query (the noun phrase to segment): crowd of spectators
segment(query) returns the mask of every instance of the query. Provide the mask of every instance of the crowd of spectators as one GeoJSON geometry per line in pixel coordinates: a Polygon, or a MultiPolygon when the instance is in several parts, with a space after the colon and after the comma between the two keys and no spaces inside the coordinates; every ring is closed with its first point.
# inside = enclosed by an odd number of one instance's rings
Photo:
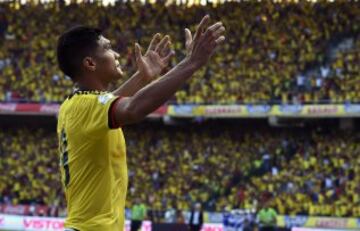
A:
{"type": "Polygon", "coordinates": [[[129,76],[135,71],[133,49],[136,40],[144,47],[148,46],[151,36],[157,32],[171,35],[176,54],[172,66],[184,56],[184,28],[188,27],[194,31],[196,25],[204,14],[209,13],[214,20],[222,20],[227,30],[227,41],[209,65],[194,76],[191,80],[171,101],[179,103],[259,103],[263,102],[306,103],[323,101],[338,102],[357,102],[360,98],[355,85],[348,87],[347,83],[359,80],[359,50],[354,50],[353,53],[340,55],[336,63],[324,63],[326,53],[335,38],[340,39],[347,36],[359,38],[360,8],[358,2],[351,1],[278,1],[252,1],[228,2],[216,5],[188,5],[165,4],[160,1],[154,4],[135,2],[119,2],[111,6],[103,6],[96,3],[84,3],[64,5],[56,1],[50,3],[17,5],[13,2],[0,3],[0,88],[0,101],[20,100],[42,102],[61,102],[72,90],[72,82],[57,69],[55,47],[58,36],[67,29],[77,24],[81,24],[98,27],[104,30],[106,36],[113,41],[115,49],[121,53],[120,63],[124,66],[129,76]],[[315,76],[307,76],[306,71],[315,65],[328,65],[336,67],[335,75],[324,79],[321,73],[315,76]]]}
{"type": "Polygon", "coordinates": [[[15,205],[20,204],[31,204],[54,205],[59,205],[62,200],[63,192],[59,179],[59,165],[57,148],[56,133],[41,129],[36,130],[22,129],[2,129],[0,133],[1,144],[0,147],[0,168],[2,173],[0,176],[0,195],[2,203],[15,205]]]}
{"type": "MultiPolygon", "coordinates": [[[[213,122],[205,125],[181,126],[171,127],[158,124],[143,124],[125,128],[129,174],[127,208],[132,208],[134,201],[141,201],[146,204],[148,211],[189,210],[194,203],[201,203],[207,211],[227,211],[233,209],[257,210],[265,203],[276,209],[279,214],[302,214],[346,217],[351,216],[360,217],[360,187],[358,183],[360,174],[359,142],[360,136],[357,132],[325,131],[314,129],[277,129],[259,126],[255,129],[241,126],[213,122]]],[[[57,146],[57,138],[53,131],[45,129],[1,129],[0,136],[1,141],[0,148],[0,204],[37,204],[51,207],[66,208],[59,173],[57,146]]]]}
{"type": "MultiPolygon", "coordinates": [[[[291,154],[291,159],[288,152],[283,153],[280,151],[273,153],[266,159],[267,173],[260,176],[254,176],[246,183],[232,188],[232,193],[227,199],[235,204],[237,203],[244,208],[253,206],[254,197],[258,202],[267,201],[281,214],[298,215],[310,215],[346,217],[351,216],[356,217],[360,217],[360,203],[359,192],[360,194],[359,177],[360,169],[359,167],[360,159],[358,155],[360,148],[358,144],[360,137],[358,134],[335,131],[325,135],[320,132],[310,132],[305,139],[296,139],[297,148],[291,154]]],[[[282,146],[284,150],[292,149],[291,144],[283,141],[282,146]]]]}
{"type": "Polygon", "coordinates": [[[360,88],[358,83],[358,79],[353,77],[359,75],[360,51],[360,40],[355,40],[354,48],[350,50],[342,51],[337,52],[335,60],[331,63],[330,67],[325,67],[321,69],[323,78],[331,80],[333,82],[332,87],[330,84],[329,86],[332,90],[329,97],[333,98],[337,102],[343,102],[345,101],[350,102],[354,99],[360,99],[360,88]]]}

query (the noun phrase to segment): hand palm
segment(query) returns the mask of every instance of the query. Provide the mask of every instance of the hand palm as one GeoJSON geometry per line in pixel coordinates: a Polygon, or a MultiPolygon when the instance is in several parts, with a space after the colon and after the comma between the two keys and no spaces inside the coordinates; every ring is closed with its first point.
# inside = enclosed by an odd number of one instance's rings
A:
{"type": "Polygon", "coordinates": [[[156,77],[160,75],[163,70],[168,66],[170,59],[175,53],[169,47],[171,43],[169,36],[165,36],[160,42],[160,34],[156,34],[153,38],[145,55],[143,56],[141,53],[141,49],[139,44],[135,44],[135,52],[137,65],[140,73],[149,81],[156,79],[156,77]]]}
{"type": "Polygon", "coordinates": [[[145,75],[145,77],[151,80],[155,78],[159,75],[168,64],[170,60],[166,60],[162,59],[158,53],[154,51],[148,51],[145,55],[140,58],[138,65],[139,71],[145,75]]]}

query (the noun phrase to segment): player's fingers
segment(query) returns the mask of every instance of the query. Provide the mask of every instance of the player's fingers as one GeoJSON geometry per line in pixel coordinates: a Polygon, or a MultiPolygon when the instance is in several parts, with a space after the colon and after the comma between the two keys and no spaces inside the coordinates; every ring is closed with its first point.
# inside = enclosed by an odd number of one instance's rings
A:
{"type": "Polygon", "coordinates": [[[141,52],[141,48],[139,44],[137,43],[135,43],[135,57],[137,62],[141,59],[142,55],[141,52]]]}
{"type": "Polygon", "coordinates": [[[224,43],[225,39],[225,36],[220,36],[220,37],[210,43],[211,45],[209,47],[211,50],[211,56],[215,53],[219,45],[222,45],[220,44],[224,43]]]}
{"type": "Polygon", "coordinates": [[[165,58],[161,59],[163,60],[163,63],[167,64],[171,58],[172,57],[175,55],[175,51],[174,50],[170,50],[168,54],[167,54],[165,58]]]}
{"type": "Polygon", "coordinates": [[[156,47],[160,41],[161,37],[160,33],[156,33],[153,37],[151,41],[149,46],[148,51],[155,50],[156,47]]]}
{"type": "Polygon", "coordinates": [[[207,30],[214,31],[221,27],[222,25],[223,27],[223,23],[220,21],[214,24],[207,28],[209,29],[207,30]]]}
{"type": "Polygon", "coordinates": [[[159,49],[162,49],[159,51],[159,55],[162,57],[166,56],[169,52],[170,50],[171,44],[172,46],[170,39],[165,43],[165,45],[159,49]]]}
{"type": "Polygon", "coordinates": [[[223,26],[222,22],[218,22],[209,27],[208,28],[205,33],[205,37],[210,37],[215,38],[214,33],[222,27],[223,27],[223,26]]]}
{"type": "Polygon", "coordinates": [[[159,52],[158,53],[164,48],[166,44],[170,39],[171,38],[167,35],[159,42],[161,43],[158,43],[155,49],[155,52],[159,52]]]}
{"type": "Polygon", "coordinates": [[[194,37],[194,41],[198,39],[199,39],[199,38],[204,31],[210,20],[210,17],[211,16],[207,15],[206,16],[205,15],[199,24],[196,30],[194,37]]]}
{"type": "Polygon", "coordinates": [[[163,57],[167,55],[170,51],[171,50],[170,48],[171,44],[172,44],[170,40],[169,40],[159,52],[160,56],[163,57]]]}
{"type": "Polygon", "coordinates": [[[212,33],[212,38],[216,39],[214,40],[218,39],[221,35],[223,35],[226,30],[225,27],[221,26],[223,27],[221,27],[217,30],[212,33]]]}
{"type": "Polygon", "coordinates": [[[221,35],[223,36],[221,36],[217,39],[215,41],[216,45],[218,45],[222,44],[225,40],[225,36],[221,35]]]}

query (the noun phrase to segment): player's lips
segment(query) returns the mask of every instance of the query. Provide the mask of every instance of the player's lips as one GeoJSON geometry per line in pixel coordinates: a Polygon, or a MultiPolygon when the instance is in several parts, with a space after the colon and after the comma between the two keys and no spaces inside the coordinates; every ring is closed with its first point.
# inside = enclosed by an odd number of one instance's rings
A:
{"type": "Polygon", "coordinates": [[[123,73],[122,67],[121,67],[120,63],[116,62],[116,69],[122,73],[123,73]]]}
{"type": "Polygon", "coordinates": [[[122,66],[118,63],[116,63],[116,68],[122,71],[122,66]]]}

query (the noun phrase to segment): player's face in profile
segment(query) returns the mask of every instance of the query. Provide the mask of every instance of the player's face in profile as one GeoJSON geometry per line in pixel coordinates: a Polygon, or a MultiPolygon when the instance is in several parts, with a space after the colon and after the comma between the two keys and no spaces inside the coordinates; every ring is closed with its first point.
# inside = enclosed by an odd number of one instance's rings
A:
{"type": "Polygon", "coordinates": [[[98,42],[99,44],[99,48],[97,54],[96,66],[96,70],[101,78],[106,81],[114,81],[119,79],[123,76],[123,72],[120,65],[118,58],[120,57],[118,53],[112,49],[111,44],[109,40],[102,36],[101,36],[98,42]]]}

